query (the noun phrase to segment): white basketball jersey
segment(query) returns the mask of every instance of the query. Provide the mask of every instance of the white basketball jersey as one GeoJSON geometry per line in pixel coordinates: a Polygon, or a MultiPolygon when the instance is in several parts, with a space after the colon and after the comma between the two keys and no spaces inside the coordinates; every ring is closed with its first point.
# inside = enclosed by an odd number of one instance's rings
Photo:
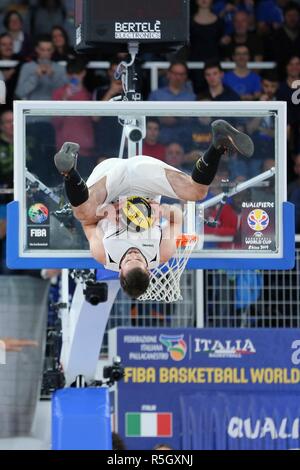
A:
{"type": "Polygon", "coordinates": [[[150,269],[157,267],[160,263],[160,244],[162,236],[162,231],[159,224],[155,225],[149,230],[137,233],[128,231],[126,227],[117,227],[115,223],[113,223],[106,219],[104,219],[99,223],[103,232],[103,244],[106,256],[106,262],[105,267],[110,270],[116,271],[120,271],[120,262],[127,251],[131,248],[138,248],[147,261],[148,267],[150,269]]]}

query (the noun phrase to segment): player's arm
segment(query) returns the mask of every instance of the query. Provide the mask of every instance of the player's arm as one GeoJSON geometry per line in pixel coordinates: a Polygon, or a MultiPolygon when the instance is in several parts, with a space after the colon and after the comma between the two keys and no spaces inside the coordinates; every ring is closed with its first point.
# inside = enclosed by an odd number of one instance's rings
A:
{"type": "Polygon", "coordinates": [[[162,263],[165,262],[173,256],[176,250],[176,240],[182,232],[183,214],[181,208],[175,205],[171,205],[163,204],[160,209],[161,209],[161,216],[167,221],[167,225],[163,228],[162,233],[162,240],[160,246],[160,260],[162,263]]]}
{"type": "Polygon", "coordinates": [[[100,263],[105,264],[106,260],[105,252],[103,244],[103,233],[99,225],[95,224],[84,224],[83,222],[82,226],[87,239],[89,243],[91,253],[93,258],[100,263]]]}

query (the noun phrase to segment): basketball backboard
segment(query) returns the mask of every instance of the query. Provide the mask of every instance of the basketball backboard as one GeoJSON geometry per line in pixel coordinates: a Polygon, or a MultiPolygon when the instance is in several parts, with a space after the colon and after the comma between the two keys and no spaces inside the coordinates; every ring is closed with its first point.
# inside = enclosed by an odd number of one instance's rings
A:
{"type": "Polygon", "coordinates": [[[8,242],[7,263],[10,268],[94,268],[99,266],[91,257],[86,240],[79,223],[70,215],[57,215],[58,211],[68,202],[64,193],[62,181],[54,166],[53,157],[63,140],[78,141],[81,145],[79,167],[85,178],[99,160],[118,156],[122,133],[120,118],[138,120],[146,116],[146,122],[159,123],[160,140],[166,147],[166,157],[168,163],[190,174],[197,155],[208,147],[211,140],[210,124],[213,120],[223,118],[250,134],[254,141],[256,151],[250,160],[233,153],[222,158],[218,173],[211,187],[207,200],[197,202],[195,206],[195,222],[196,231],[202,228],[202,211],[207,223],[204,229],[204,245],[194,250],[187,268],[259,269],[292,267],[294,260],[294,235],[293,206],[286,202],[286,104],[281,102],[102,102],[53,102],[17,101],[14,108],[15,130],[15,201],[8,207],[8,242]]]}

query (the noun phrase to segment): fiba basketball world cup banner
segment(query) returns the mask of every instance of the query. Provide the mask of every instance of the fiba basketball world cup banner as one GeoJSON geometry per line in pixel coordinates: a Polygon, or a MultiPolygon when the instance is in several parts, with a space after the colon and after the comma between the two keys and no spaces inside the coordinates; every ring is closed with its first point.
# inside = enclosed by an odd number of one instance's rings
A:
{"type": "Polygon", "coordinates": [[[156,444],[164,442],[176,449],[295,449],[300,447],[300,329],[181,329],[121,328],[112,331],[110,335],[111,351],[121,356],[125,369],[124,380],[118,383],[116,409],[119,434],[125,438],[128,449],[152,449],[156,444]]]}
{"type": "Polygon", "coordinates": [[[272,251],[276,250],[275,216],[275,203],[270,194],[268,201],[254,201],[242,202],[241,217],[241,248],[249,250],[272,251]]]}

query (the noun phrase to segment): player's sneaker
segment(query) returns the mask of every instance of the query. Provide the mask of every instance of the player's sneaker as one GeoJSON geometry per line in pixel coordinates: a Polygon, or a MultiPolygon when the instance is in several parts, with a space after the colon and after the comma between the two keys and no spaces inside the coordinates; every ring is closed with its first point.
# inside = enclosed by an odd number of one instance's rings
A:
{"type": "Polygon", "coordinates": [[[212,141],[213,145],[217,148],[221,146],[226,148],[232,148],[236,149],[239,153],[247,157],[251,157],[254,152],[254,145],[252,139],[246,134],[237,130],[227,122],[224,120],[216,120],[211,124],[212,130],[212,141]]]}
{"type": "Polygon", "coordinates": [[[80,144],[69,142],[65,142],[60,150],[54,157],[55,166],[60,173],[66,175],[74,168],[76,168],[77,157],[80,148],[80,144]]]}

